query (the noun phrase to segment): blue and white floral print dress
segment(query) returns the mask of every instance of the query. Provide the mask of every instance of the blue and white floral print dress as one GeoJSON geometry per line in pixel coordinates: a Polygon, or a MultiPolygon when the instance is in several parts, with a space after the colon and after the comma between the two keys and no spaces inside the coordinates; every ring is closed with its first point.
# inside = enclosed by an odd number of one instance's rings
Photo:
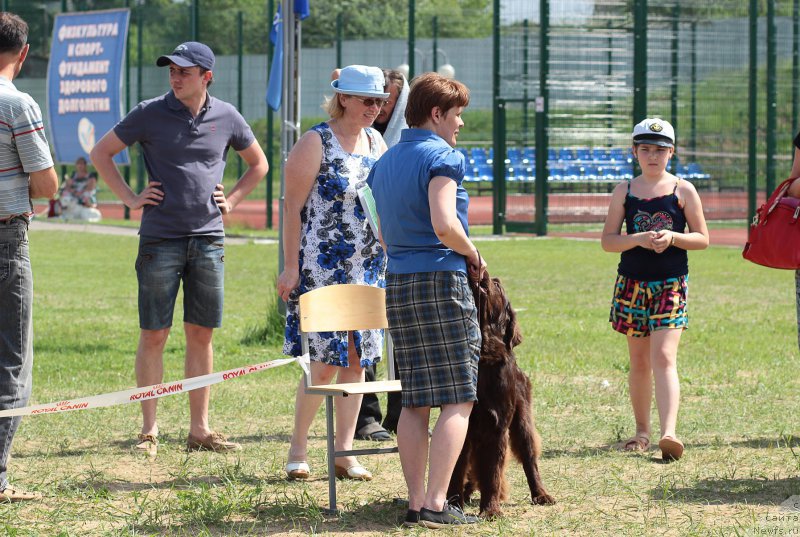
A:
{"type": "MultiPolygon", "coordinates": [[[[385,255],[383,249],[369,226],[356,192],[364,184],[371,168],[379,157],[379,142],[377,133],[371,128],[365,129],[370,142],[370,152],[368,156],[347,153],[341,146],[327,123],[322,122],[311,129],[321,136],[323,153],[319,173],[301,212],[301,237],[299,257],[299,286],[291,293],[287,306],[284,353],[293,356],[302,355],[298,310],[300,295],[315,288],[338,284],[362,284],[385,287],[385,255]]],[[[347,332],[310,333],[309,344],[311,360],[344,367],[348,367],[348,349],[347,332]]],[[[383,332],[379,330],[354,331],[354,341],[362,367],[380,361],[383,343],[383,332]]]]}

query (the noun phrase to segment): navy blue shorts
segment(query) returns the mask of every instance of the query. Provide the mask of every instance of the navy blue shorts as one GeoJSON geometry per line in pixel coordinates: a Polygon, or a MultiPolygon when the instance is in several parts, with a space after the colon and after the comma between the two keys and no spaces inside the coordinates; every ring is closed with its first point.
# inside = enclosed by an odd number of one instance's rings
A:
{"type": "Polygon", "coordinates": [[[387,316],[402,388],[402,407],[430,407],[476,401],[478,365],[481,343],[481,336],[473,296],[465,273],[455,271],[405,274],[387,274],[387,316]]]}
{"type": "Polygon", "coordinates": [[[139,289],[138,296],[140,329],[155,330],[171,327],[175,303],[181,281],[183,282],[184,322],[210,328],[220,327],[222,323],[224,278],[224,236],[196,236],[173,239],[166,239],[141,236],[136,266],[139,289]]]}

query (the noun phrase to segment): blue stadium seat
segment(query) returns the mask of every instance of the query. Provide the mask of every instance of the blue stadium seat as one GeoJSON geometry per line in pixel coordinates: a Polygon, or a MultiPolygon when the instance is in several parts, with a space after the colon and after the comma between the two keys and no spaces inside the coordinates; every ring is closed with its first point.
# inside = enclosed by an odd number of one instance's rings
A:
{"type": "Polygon", "coordinates": [[[592,160],[591,154],[591,150],[586,147],[582,147],[575,150],[575,160],[580,161],[586,163],[592,160]]]}
{"type": "Polygon", "coordinates": [[[558,154],[557,159],[561,161],[570,161],[575,159],[574,154],[571,149],[567,148],[562,148],[558,150],[558,154]]]}

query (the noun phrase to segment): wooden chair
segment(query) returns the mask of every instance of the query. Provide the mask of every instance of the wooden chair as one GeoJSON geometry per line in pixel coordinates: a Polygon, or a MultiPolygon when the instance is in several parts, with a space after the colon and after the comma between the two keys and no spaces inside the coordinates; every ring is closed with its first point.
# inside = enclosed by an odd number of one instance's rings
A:
{"type": "MultiPolygon", "coordinates": [[[[307,356],[309,349],[308,332],[345,331],[388,328],[385,303],[385,289],[365,285],[341,284],[322,287],[308,292],[299,297],[300,329],[303,353],[307,356]]],[[[326,416],[327,451],[330,513],[336,514],[336,495],[335,458],[341,456],[397,453],[397,447],[336,451],[334,447],[334,396],[344,397],[369,393],[400,392],[401,388],[400,381],[395,379],[393,349],[389,333],[385,330],[386,352],[384,359],[388,366],[389,380],[383,381],[321,385],[311,385],[310,370],[302,363],[305,374],[305,393],[325,396],[326,416]]]]}

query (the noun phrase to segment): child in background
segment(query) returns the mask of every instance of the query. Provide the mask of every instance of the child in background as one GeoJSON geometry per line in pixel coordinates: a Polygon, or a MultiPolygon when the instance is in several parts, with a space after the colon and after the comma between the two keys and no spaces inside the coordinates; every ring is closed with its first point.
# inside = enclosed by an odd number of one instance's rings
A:
{"type": "Polygon", "coordinates": [[[680,391],[676,365],[678,347],[683,329],[687,328],[688,250],[701,250],[708,246],[709,236],[699,196],[693,185],[667,172],[667,167],[674,152],[675,136],[673,128],[667,121],[656,118],[643,120],[633,128],[633,153],[643,172],[630,181],[621,183],[613,190],[601,242],[604,251],[621,253],[609,321],[615,330],[626,335],[630,358],[629,388],[636,426],[636,434],[621,445],[625,451],[646,451],[650,446],[650,414],[653,378],[661,431],[659,446],[664,460],[677,460],[683,455],[684,446],[675,433],[680,391]],[[621,234],[622,223],[626,222],[626,235],[621,234]]]}

